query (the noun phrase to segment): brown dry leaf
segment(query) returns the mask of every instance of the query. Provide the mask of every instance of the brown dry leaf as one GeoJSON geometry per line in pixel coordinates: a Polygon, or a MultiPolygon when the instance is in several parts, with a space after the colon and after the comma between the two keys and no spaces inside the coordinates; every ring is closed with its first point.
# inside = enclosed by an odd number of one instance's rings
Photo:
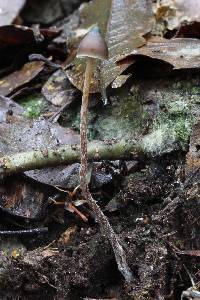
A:
{"type": "MultiPolygon", "coordinates": [[[[174,69],[193,68],[200,68],[200,40],[196,39],[182,38],[178,38],[169,40],[161,38],[159,43],[159,38],[154,42],[149,41],[146,45],[138,49],[135,49],[132,53],[132,57],[135,59],[137,55],[142,55],[147,56],[151,58],[160,60],[168,63],[172,65],[174,69]]],[[[118,58],[118,63],[122,63],[124,58],[125,62],[127,58],[120,55],[118,58]]]]}
{"type": "Polygon", "coordinates": [[[7,25],[11,24],[15,19],[18,15],[26,2],[26,0],[0,0],[0,26],[7,25]]]}
{"type": "Polygon", "coordinates": [[[1,79],[0,80],[0,95],[1,95],[5,96],[10,94],[17,89],[33,79],[34,78],[43,70],[44,66],[44,62],[38,61],[33,61],[35,62],[30,62],[25,64],[21,69],[16,71],[1,79]]]}
{"type": "MultiPolygon", "coordinates": [[[[83,6],[81,12],[82,27],[77,30],[77,36],[81,32],[86,33],[94,24],[98,24],[102,32],[105,36],[109,50],[109,60],[100,63],[102,64],[97,68],[91,88],[91,92],[95,92],[99,90],[99,78],[102,86],[103,90],[132,63],[127,61],[119,66],[115,65],[116,58],[119,54],[128,55],[136,48],[140,47],[146,43],[144,35],[151,31],[154,23],[154,19],[151,5],[151,1],[131,0],[121,1],[123,0],[95,0],[83,6]]],[[[82,89],[85,67],[83,59],[79,59],[75,58],[73,69],[67,71],[67,75],[69,79],[78,89],[82,89]]]]}
{"type": "Polygon", "coordinates": [[[177,28],[182,24],[180,23],[186,22],[190,23],[195,21],[199,22],[200,20],[200,1],[198,0],[160,0],[155,4],[154,9],[155,14],[157,20],[162,20],[166,22],[167,24],[167,28],[170,30],[177,28]]]}

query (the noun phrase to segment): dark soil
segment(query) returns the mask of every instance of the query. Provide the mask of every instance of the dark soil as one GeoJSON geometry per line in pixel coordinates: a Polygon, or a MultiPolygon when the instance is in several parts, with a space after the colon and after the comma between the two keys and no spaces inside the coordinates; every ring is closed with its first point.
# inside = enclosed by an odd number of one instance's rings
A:
{"type": "Polygon", "coordinates": [[[113,227],[123,241],[129,265],[134,275],[134,281],[126,284],[118,270],[112,250],[107,240],[101,236],[98,226],[92,221],[86,224],[71,220],[71,224],[75,229],[67,240],[60,238],[46,250],[42,247],[29,251],[23,256],[11,261],[3,280],[1,292],[2,299],[9,295],[11,299],[82,299],[86,297],[98,299],[116,298],[121,299],[180,299],[181,292],[191,286],[190,276],[198,283],[200,274],[198,270],[199,256],[183,254],[181,250],[199,249],[199,207],[198,186],[185,186],[180,182],[184,180],[184,169],[182,165],[184,161],[184,154],[178,153],[163,157],[156,161],[149,162],[143,169],[128,176],[121,182],[122,186],[114,200],[122,206],[113,212],[106,213],[113,227]],[[52,255],[51,248],[56,246],[58,251],[52,255]]]}

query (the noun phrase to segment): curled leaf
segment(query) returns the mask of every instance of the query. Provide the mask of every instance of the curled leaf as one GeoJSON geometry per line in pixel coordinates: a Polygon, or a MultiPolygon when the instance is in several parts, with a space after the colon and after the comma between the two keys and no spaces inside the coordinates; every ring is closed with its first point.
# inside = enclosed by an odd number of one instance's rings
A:
{"type": "MultiPolygon", "coordinates": [[[[151,31],[154,23],[154,19],[151,6],[151,1],[130,0],[126,1],[118,0],[100,0],[102,1],[95,0],[83,6],[81,13],[82,24],[81,28],[88,30],[95,24],[98,24],[105,36],[108,45],[109,53],[109,60],[101,62],[97,67],[91,87],[91,92],[94,92],[98,91],[100,86],[104,89],[118,76],[132,63],[127,61],[119,66],[115,65],[116,58],[119,54],[128,55],[135,49],[145,44],[146,42],[144,35],[151,31]]],[[[67,75],[69,79],[78,89],[82,90],[85,69],[84,60],[75,58],[74,65],[71,70],[67,70],[67,75]]]]}
{"type": "MultiPolygon", "coordinates": [[[[166,62],[172,65],[174,69],[193,68],[200,68],[200,40],[196,39],[182,38],[170,39],[172,40],[163,39],[154,41],[150,41],[144,46],[140,48],[133,51],[131,57],[135,58],[139,55],[143,55],[166,62]]],[[[121,55],[118,57],[118,61],[123,62],[123,59],[127,60],[127,56],[126,58],[121,55]]]]}

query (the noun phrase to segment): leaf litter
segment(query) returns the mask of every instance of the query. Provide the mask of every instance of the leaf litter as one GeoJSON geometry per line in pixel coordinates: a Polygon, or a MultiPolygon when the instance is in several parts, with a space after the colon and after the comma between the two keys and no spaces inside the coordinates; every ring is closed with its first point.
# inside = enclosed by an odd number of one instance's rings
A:
{"type": "MultiPolygon", "coordinates": [[[[97,69],[94,81],[91,86],[91,91],[95,92],[100,90],[99,85],[104,89],[131,64],[126,63],[123,65],[117,66],[115,63],[115,59],[119,54],[124,53],[124,55],[128,55],[134,49],[140,47],[146,43],[144,35],[151,31],[154,20],[150,2],[148,1],[131,0],[127,2],[121,1],[110,1],[106,0],[98,1],[98,0],[82,6],[80,18],[82,22],[81,26],[78,30],[84,30],[85,34],[89,28],[95,24],[98,24],[107,41],[109,53],[109,60],[102,63],[99,67],[100,71],[97,69]]],[[[82,60],[75,58],[73,70],[67,70],[67,75],[70,80],[77,88],[82,89],[85,66],[82,60]]]]}
{"type": "MultiPolygon", "coordinates": [[[[179,271],[175,268],[174,275],[169,276],[169,267],[174,267],[173,246],[181,249],[180,254],[199,256],[191,246],[199,248],[194,237],[198,229],[198,187],[191,187],[186,191],[179,189],[179,183],[184,180],[181,172],[183,149],[176,155],[177,148],[170,147],[168,152],[157,151],[153,160],[147,165],[142,161],[137,161],[137,171],[127,178],[128,184],[120,185],[122,179],[118,168],[112,169],[112,173],[98,172],[99,164],[95,166],[97,172],[91,180],[92,186],[101,191],[98,199],[103,201],[102,205],[111,212],[109,217],[127,244],[127,256],[131,262],[131,267],[139,284],[131,283],[125,290],[118,275],[114,275],[117,293],[112,288],[107,292],[99,292],[99,286],[113,285],[105,275],[109,273],[108,266],[113,259],[108,246],[104,240],[96,235],[95,226],[81,227],[74,240],[64,248],[62,241],[53,243],[59,247],[58,254],[42,255],[38,265],[37,259],[31,261],[32,253],[39,257],[39,252],[29,252],[30,256],[25,262],[21,261],[20,268],[25,271],[18,276],[19,265],[17,261],[12,266],[12,273],[15,278],[16,285],[29,294],[38,289],[41,297],[45,283],[51,290],[50,294],[55,296],[55,290],[65,281],[61,298],[75,296],[71,286],[81,289],[80,296],[94,295],[99,298],[114,298],[133,297],[144,299],[147,295],[159,299],[172,294],[178,299],[179,293],[174,283],[179,271]],[[36,270],[36,282],[33,283],[32,270],[36,270]],[[162,212],[168,209],[169,213],[164,218],[162,212]],[[70,271],[63,275],[63,269],[70,271]],[[88,289],[92,282],[94,288],[88,289]],[[22,287],[22,282],[29,282],[22,287]],[[188,227],[190,223],[193,233],[188,227]],[[61,254],[60,250],[66,252],[61,254]]],[[[134,65],[146,61],[147,58],[169,64],[172,69],[199,69],[199,39],[191,39],[191,32],[187,31],[187,39],[180,35],[185,36],[188,24],[197,29],[194,37],[198,37],[198,28],[193,22],[199,23],[199,15],[193,11],[199,5],[193,1],[157,1],[157,10],[152,13],[151,1],[96,1],[82,5],[79,11],[79,21],[74,22],[81,25],[76,29],[70,25],[72,30],[67,37],[67,76],[76,87],[82,89],[84,62],[72,59],[79,40],[89,30],[92,25],[98,23],[108,42],[110,53],[109,61],[97,68],[92,92],[103,90],[112,84],[118,94],[119,88],[127,87],[136,75],[134,65]],[[155,22],[166,21],[165,33],[176,28],[178,38],[170,39],[161,39],[153,40],[155,22]]],[[[79,143],[79,134],[71,129],[64,129],[59,125],[46,120],[22,121],[23,111],[19,106],[13,106],[13,101],[4,97],[1,104],[2,110],[0,129],[1,134],[0,145],[1,154],[21,152],[27,149],[39,149],[43,147],[55,147],[59,144],[79,143]]],[[[19,217],[34,219],[41,210],[44,194],[37,196],[37,187],[32,179],[43,184],[72,188],[76,184],[68,185],[73,176],[78,178],[78,165],[73,165],[26,172],[31,184],[9,178],[13,185],[13,194],[9,189],[9,180],[7,190],[1,191],[10,214],[14,219],[21,210],[19,217]]],[[[31,46],[27,54],[36,53],[35,46],[40,53],[56,63],[62,64],[61,51],[54,51],[62,45],[57,42],[51,42],[52,38],[61,34],[59,30],[35,30],[22,26],[12,25],[8,27],[0,27],[0,44],[1,50],[8,46],[14,49],[11,56],[15,56],[16,47],[31,46]]],[[[62,81],[56,82],[59,71],[51,76],[52,72],[46,64],[37,74],[37,67],[29,77],[22,72],[22,79],[15,85],[15,79],[19,79],[20,72],[27,64],[27,55],[25,62],[21,63],[20,69],[15,67],[0,80],[13,78],[10,85],[13,89],[2,90],[2,95],[9,95],[27,84],[36,76],[40,79],[45,78],[42,91],[52,106],[56,105],[61,106],[71,101],[70,96],[66,91],[64,72],[62,71],[62,81]]],[[[143,96],[139,86],[134,80],[134,87],[127,93],[139,90],[140,94],[137,100],[137,106],[141,105],[156,116],[162,111],[161,118],[168,109],[178,119],[182,113],[179,108],[184,103],[172,97],[170,106],[167,99],[161,103],[158,90],[155,94],[143,96]]],[[[198,163],[198,143],[192,138],[186,164],[187,168],[197,169],[198,163]]],[[[181,122],[177,130],[179,137],[185,134],[181,122]]],[[[87,218],[92,219],[91,213],[84,206],[83,210],[87,218]]],[[[190,263],[190,271],[198,281],[199,277],[190,263]]],[[[150,124],[144,132],[148,133],[151,128],[152,117],[148,119],[150,124]]],[[[185,109],[185,123],[188,123],[188,115],[185,109]]],[[[73,111],[66,106],[67,114],[73,111]]],[[[3,58],[1,58],[0,65],[4,66],[3,58]]],[[[179,287],[184,283],[179,279],[179,287]]],[[[162,124],[158,124],[158,133],[162,124]]],[[[114,91],[110,88],[109,95],[114,91]]],[[[10,59],[4,65],[9,65],[10,59]]],[[[119,121],[121,116],[116,114],[119,121]]],[[[113,101],[112,106],[117,106],[113,101]]],[[[191,173],[186,172],[186,177],[191,173]]],[[[128,100],[123,98],[124,103],[128,100]]],[[[45,285],[45,296],[47,291],[45,285]]]]}

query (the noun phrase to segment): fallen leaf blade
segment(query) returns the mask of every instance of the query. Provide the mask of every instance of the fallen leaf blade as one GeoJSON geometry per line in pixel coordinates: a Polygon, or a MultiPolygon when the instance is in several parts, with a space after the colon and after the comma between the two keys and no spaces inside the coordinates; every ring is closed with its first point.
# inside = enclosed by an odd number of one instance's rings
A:
{"type": "MultiPolygon", "coordinates": [[[[130,61],[120,65],[121,66],[115,64],[116,57],[122,54],[125,56],[130,54],[134,49],[140,47],[146,43],[146,40],[143,36],[152,30],[154,19],[150,0],[146,0],[142,1],[138,0],[111,0],[113,1],[103,0],[100,1],[96,0],[84,6],[81,11],[82,27],[88,29],[95,24],[98,24],[105,36],[108,45],[109,53],[109,60],[101,62],[100,67],[100,73],[97,68],[91,87],[91,92],[96,92],[101,89],[99,85],[104,89],[133,62],[130,61]]],[[[69,79],[78,89],[82,89],[85,68],[84,61],[85,60],[75,59],[74,66],[71,70],[67,70],[67,75],[69,79]]]]}
{"type": "MultiPolygon", "coordinates": [[[[174,69],[200,68],[200,40],[196,39],[188,38],[178,38],[169,40],[161,38],[161,42],[159,40],[151,42],[151,40],[144,46],[134,50],[130,56],[134,59],[137,55],[143,55],[155,59],[171,64],[174,69]]],[[[127,57],[120,54],[117,59],[117,63],[123,62],[123,58],[126,62],[127,57]]]]}

